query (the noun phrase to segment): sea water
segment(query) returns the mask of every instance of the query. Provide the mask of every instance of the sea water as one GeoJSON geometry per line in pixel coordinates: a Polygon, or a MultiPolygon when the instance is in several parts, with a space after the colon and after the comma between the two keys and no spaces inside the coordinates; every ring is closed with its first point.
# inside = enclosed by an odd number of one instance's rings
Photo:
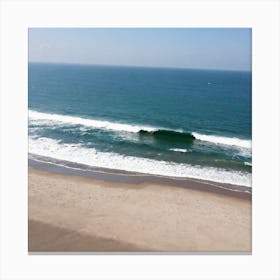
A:
{"type": "Polygon", "coordinates": [[[195,178],[236,185],[251,186],[252,159],[251,150],[251,116],[252,110],[251,101],[252,97],[251,72],[135,67],[29,63],[28,99],[29,103],[29,153],[46,157],[50,160],[57,159],[98,167],[183,178],[195,178]]]}

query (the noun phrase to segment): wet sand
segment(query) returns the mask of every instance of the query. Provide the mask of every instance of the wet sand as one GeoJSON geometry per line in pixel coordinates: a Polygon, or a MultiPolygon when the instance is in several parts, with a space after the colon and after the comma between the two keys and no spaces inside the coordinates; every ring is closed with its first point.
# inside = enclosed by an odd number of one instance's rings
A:
{"type": "Polygon", "coordinates": [[[246,199],[251,199],[251,188],[243,186],[233,185],[191,178],[171,177],[134,172],[122,170],[118,170],[96,167],[65,161],[59,160],[52,158],[29,154],[29,166],[36,169],[47,171],[53,173],[58,173],[68,175],[73,175],[87,178],[91,178],[108,182],[129,184],[133,185],[138,184],[152,184],[172,186],[183,187],[196,190],[200,190],[218,193],[246,199]]]}
{"type": "Polygon", "coordinates": [[[251,252],[251,200],[227,195],[183,187],[163,185],[152,183],[132,183],[112,182],[76,176],[43,171],[29,167],[29,237],[28,244],[29,252],[210,252],[240,252],[246,253],[251,252]]]}

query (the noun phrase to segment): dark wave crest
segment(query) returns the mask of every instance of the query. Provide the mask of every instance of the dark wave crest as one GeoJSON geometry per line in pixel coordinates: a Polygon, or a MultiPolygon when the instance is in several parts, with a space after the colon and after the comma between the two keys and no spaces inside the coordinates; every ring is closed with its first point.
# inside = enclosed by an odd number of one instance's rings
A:
{"type": "Polygon", "coordinates": [[[195,138],[191,133],[185,132],[181,132],[169,130],[161,130],[151,131],[141,130],[138,132],[141,138],[142,137],[152,138],[156,140],[163,141],[172,141],[173,143],[177,142],[186,143],[192,143],[195,138]]]}

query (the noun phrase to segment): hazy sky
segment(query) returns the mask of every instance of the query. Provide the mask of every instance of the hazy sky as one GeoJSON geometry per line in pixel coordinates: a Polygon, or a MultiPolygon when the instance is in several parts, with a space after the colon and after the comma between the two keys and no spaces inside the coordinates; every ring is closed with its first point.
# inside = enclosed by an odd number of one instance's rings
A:
{"type": "Polygon", "coordinates": [[[54,62],[88,64],[121,65],[192,68],[211,69],[246,70],[251,70],[251,29],[245,28],[162,28],[95,28],[89,29],[79,28],[75,29],[69,28],[35,28],[29,29],[29,62],[54,62]]]}

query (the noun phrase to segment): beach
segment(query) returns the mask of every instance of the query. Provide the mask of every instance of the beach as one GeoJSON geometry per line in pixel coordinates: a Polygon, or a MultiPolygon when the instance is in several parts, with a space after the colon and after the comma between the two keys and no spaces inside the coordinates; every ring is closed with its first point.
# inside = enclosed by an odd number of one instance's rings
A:
{"type": "Polygon", "coordinates": [[[114,182],[45,171],[29,167],[28,209],[29,213],[28,248],[29,252],[159,252],[180,252],[184,253],[199,252],[224,252],[251,253],[251,199],[188,188],[147,182],[135,183],[114,182]]]}

